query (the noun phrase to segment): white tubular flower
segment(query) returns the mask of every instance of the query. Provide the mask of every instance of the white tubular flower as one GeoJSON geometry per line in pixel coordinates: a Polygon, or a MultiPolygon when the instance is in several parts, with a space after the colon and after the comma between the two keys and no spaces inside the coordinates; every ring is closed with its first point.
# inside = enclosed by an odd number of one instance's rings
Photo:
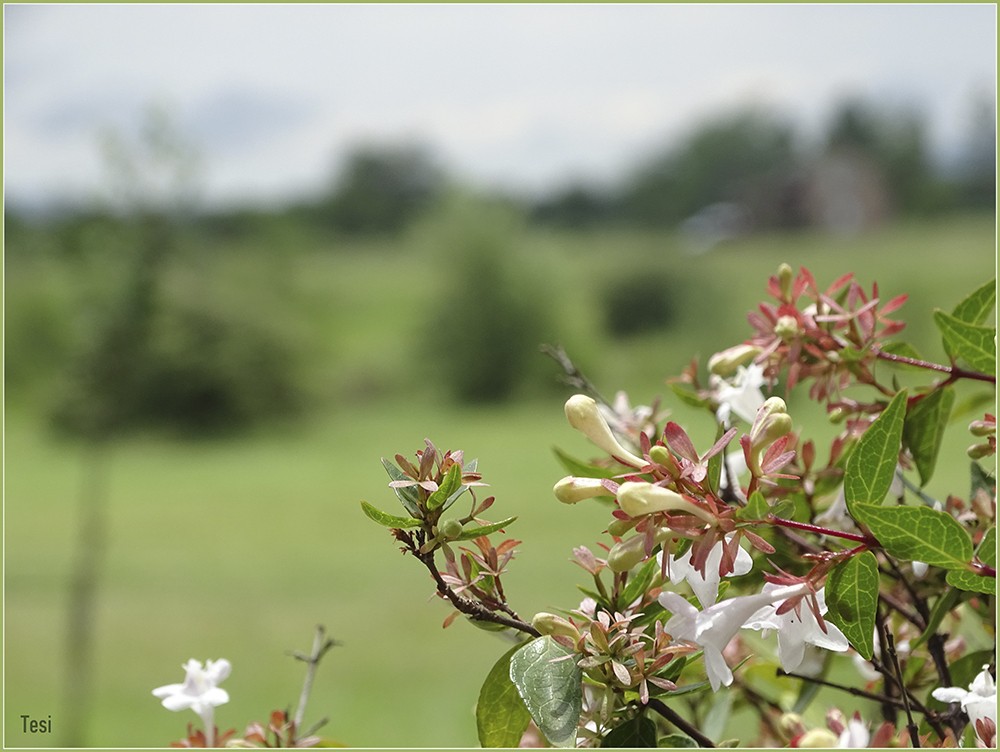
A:
{"type": "Polygon", "coordinates": [[[688,500],[675,491],[648,483],[632,481],[627,481],[619,486],[618,501],[623,511],[631,517],[636,517],[660,511],[674,511],[691,514],[699,517],[709,523],[714,525],[716,519],[711,513],[688,500]]]}
{"type": "Polygon", "coordinates": [[[566,504],[574,504],[587,499],[599,496],[611,496],[610,492],[603,485],[601,479],[566,476],[556,483],[553,489],[554,494],[559,501],[566,504]]]}
{"type": "Polygon", "coordinates": [[[665,592],[659,596],[659,602],[673,614],[663,627],[674,639],[694,642],[703,648],[707,677],[714,692],[721,686],[729,686],[733,680],[733,675],[723,656],[724,649],[749,619],[764,606],[808,593],[808,585],[802,584],[781,587],[754,595],[736,597],[716,604],[700,611],[677,593],[665,592]]]}
{"type": "Polygon", "coordinates": [[[152,690],[152,694],[162,700],[163,706],[172,711],[191,709],[200,716],[205,726],[204,730],[207,746],[212,746],[214,739],[214,707],[227,703],[229,699],[228,693],[217,686],[230,675],[231,665],[227,659],[207,660],[203,669],[201,662],[191,658],[183,667],[186,672],[185,681],[180,684],[165,685],[152,690]]]}
{"type": "Polygon", "coordinates": [[[837,748],[868,748],[871,736],[867,725],[856,715],[848,720],[846,727],[840,732],[837,743],[837,748]]]}
{"type": "Polygon", "coordinates": [[[763,366],[755,364],[749,366],[737,366],[735,375],[731,379],[726,380],[714,375],[710,380],[714,398],[719,404],[716,414],[719,421],[727,425],[731,424],[730,420],[732,413],[748,423],[753,423],[758,410],[765,402],[761,389],[765,382],[763,374],[763,366]]]}
{"type": "Polygon", "coordinates": [[[932,696],[939,701],[949,703],[958,702],[969,717],[971,723],[976,732],[980,746],[991,746],[993,739],[984,739],[980,734],[980,728],[990,726],[986,723],[980,724],[980,721],[991,721],[995,733],[997,722],[997,697],[995,681],[990,673],[988,665],[984,665],[982,670],[974,679],[967,690],[957,687],[938,688],[932,691],[932,696]]]}
{"type": "Polygon", "coordinates": [[[643,467],[646,463],[642,458],[638,457],[623,447],[615,437],[604,417],[601,413],[595,400],[585,395],[578,394],[571,397],[565,404],[565,412],[571,426],[583,433],[588,439],[598,447],[626,464],[639,468],[643,467]]]}
{"type": "MultiPolygon", "coordinates": [[[[717,599],[720,580],[719,571],[723,553],[724,542],[720,541],[711,550],[706,561],[704,576],[691,564],[691,550],[678,557],[671,557],[667,571],[671,582],[676,585],[683,580],[687,582],[703,608],[714,605],[717,599]]],[[[737,576],[746,574],[752,570],[752,557],[740,546],[735,561],[734,571],[726,576],[737,576]]],[[[730,540],[733,535],[728,535],[725,540],[730,540]]],[[[662,552],[658,556],[662,562],[662,552]]]]}
{"type": "MultiPolygon", "coordinates": [[[[760,630],[765,637],[768,631],[773,629],[778,631],[778,650],[780,663],[786,672],[794,672],[803,664],[807,644],[837,652],[845,652],[849,646],[847,639],[839,629],[832,623],[825,621],[826,632],[818,623],[812,611],[807,604],[802,603],[798,609],[790,609],[782,614],[777,614],[773,603],[763,607],[748,620],[745,626],[750,629],[760,630]]],[[[815,593],[820,615],[826,613],[824,588],[821,588],[815,593]]],[[[783,588],[767,582],[764,587],[764,592],[777,592],[783,588]]]]}

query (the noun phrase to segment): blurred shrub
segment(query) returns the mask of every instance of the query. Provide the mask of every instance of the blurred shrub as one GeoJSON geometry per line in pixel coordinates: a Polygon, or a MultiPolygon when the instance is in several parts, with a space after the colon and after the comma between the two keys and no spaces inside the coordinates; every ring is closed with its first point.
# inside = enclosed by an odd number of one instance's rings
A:
{"type": "Polygon", "coordinates": [[[174,225],[157,220],[132,237],[135,246],[119,253],[111,270],[105,256],[93,250],[89,265],[76,265],[90,277],[79,282],[92,288],[89,308],[82,311],[86,321],[73,345],[73,354],[52,409],[54,425],[71,434],[97,436],[140,428],[164,428],[190,433],[243,429],[266,420],[295,415],[307,399],[301,364],[305,339],[295,323],[294,312],[274,261],[261,254],[245,253],[237,260],[228,255],[195,254],[179,240],[174,225]]]}
{"type": "Polygon", "coordinates": [[[646,268],[631,270],[612,279],[605,284],[602,295],[605,328],[608,333],[617,337],[625,337],[653,330],[667,328],[675,316],[675,302],[672,279],[667,272],[646,268]]]}
{"type": "Polygon", "coordinates": [[[437,245],[442,284],[428,313],[429,323],[421,356],[430,366],[434,377],[455,399],[465,402],[498,402],[511,397],[543,361],[539,354],[539,345],[548,338],[550,313],[533,264],[523,253],[523,219],[510,209],[458,197],[420,229],[425,242],[437,245]]]}

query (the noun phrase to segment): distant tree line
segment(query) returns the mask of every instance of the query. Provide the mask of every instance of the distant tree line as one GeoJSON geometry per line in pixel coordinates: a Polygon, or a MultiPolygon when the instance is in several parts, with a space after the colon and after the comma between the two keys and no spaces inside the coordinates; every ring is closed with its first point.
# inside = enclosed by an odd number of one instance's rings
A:
{"type": "MultiPolygon", "coordinates": [[[[836,108],[821,138],[805,144],[788,121],[764,109],[744,109],[710,118],[646,157],[612,186],[577,181],[535,198],[512,196],[509,200],[524,209],[530,223],[571,227],[613,225],[658,228],[676,227],[705,209],[722,203],[737,206],[751,228],[770,229],[822,225],[850,220],[851,202],[864,204],[854,209],[856,222],[866,223],[887,217],[938,214],[956,210],[993,208],[995,201],[995,122],[990,105],[984,102],[975,113],[959,158],[950,166],[933,163],[926,124],[918,112],[887,109],[862,100],[848,100],[836,108]]],[[[445,196],[450,180],[429,149],[414,145],[368,145],[351,152],[326,194],[293,210],[303,218],[345,233],[395,233],[445,196]]]]}

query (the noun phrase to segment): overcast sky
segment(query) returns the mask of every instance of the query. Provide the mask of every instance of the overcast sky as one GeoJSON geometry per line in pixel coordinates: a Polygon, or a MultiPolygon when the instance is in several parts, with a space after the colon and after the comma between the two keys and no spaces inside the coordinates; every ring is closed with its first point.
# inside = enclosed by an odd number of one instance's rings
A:
{"type": "Polygon", "coordinates": [[[996,95],[996,5],[934,5],[108,5],[5,5],[4,10],[4,158],[6,198],[11,202],[93,197],[108,183],[97,138],[104,128],[133,135],[149,105],[165,106],[200,154],[202,195],[210,202],[278,199],[324,186],[346,149],[359,142],[417,140],[429,146],[455,176],[478,183],[542,190],[573,178],[612,179],[634,165],[649,148],[664,144],[704,117],[756,102],[786,115],[806,132],[818,130],[834,104],[850,94],[917,108],[927,116],[933,145],[940,152],[962,139],[975,96],[996,95]]]}

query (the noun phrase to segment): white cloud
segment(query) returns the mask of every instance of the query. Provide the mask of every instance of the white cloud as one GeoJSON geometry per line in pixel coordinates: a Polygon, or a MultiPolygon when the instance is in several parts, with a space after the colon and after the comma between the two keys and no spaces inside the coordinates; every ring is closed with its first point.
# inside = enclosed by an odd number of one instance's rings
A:
{"type": "Polygon", "coordinates": [[[204,149],[208,195],[270,194],[326,180],[338,151],[363,138],[412,139],[426,141],[467,176],[540,186],[573,174],[609,175],[639,156],[642,149],[684,131],[695,119],[756,99],[806,122],[818,123],[837,97],[853,92],[918,102],[929,116],[936,145],[958,137],[976,87],[994,92],[996,7],[986,5],[105,5],[4,6],[6,185],[9,197],[101,182],[95,136],[101,127],[134,128],[145,106],[158,101],[170,105],[178,121],[204,149]]]}

